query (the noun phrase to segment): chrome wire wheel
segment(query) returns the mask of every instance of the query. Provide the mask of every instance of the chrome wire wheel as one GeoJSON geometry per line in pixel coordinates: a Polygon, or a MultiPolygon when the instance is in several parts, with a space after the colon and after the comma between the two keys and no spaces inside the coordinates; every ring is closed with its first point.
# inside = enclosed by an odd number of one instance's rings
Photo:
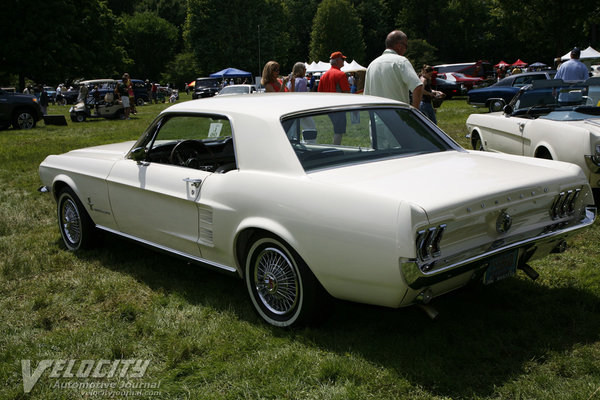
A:
{"type": "Polygon", "coordinates": [[[256,258],[254,269],[253,281],[258,295],[263,305],[271,312],[277,315],[284,315],[294,310],[298,302],[299,293],[298,284],[298,277],[295,266],[292,262],[283,252],[276,248],[272,247],[267,247],[260,252],[256,258]]]}
{"type": "Polygon", "coordinates": [[[66,241],[70,242],[72,246],[77,247],[81,240],[81,236],[82,232],[81,227],[81,218],[75,202],[71,198],[67,198],[62,204],[60,212],[60,220],[61,230],[66,241]]]}
{"type": "Polygon", "coordinates": [[[67,248],[72,251],[76,251],[80,249],[93,246],[94,225],[87,212],[71,188],[63,188],[59,193],[57,199],[57,213],[59,229],[64,243],[67,248]]]}
{"type": "Polygon", "coordinates": [[[266,232],[261,234],[257,234],[251,239],[245,254],[245,261],[244,276],[247,290],[255,310],[262,319],[269,324],[279,327],[296,327],[312,323],[326,307],[326,298],[322,287],[312,272],[297,252],[283,240],[272,234],[266,232]]]}

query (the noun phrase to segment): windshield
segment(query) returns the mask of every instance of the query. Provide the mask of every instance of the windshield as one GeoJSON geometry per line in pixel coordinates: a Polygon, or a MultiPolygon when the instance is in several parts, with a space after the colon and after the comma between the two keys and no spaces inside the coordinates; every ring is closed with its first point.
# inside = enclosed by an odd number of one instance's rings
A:
{"type": "Polygon", "coordinates": [[[230,86],[223,88],[220,92],[220,94],[244,94],[249,93],[249,88],[244,86],[230,86]]]}
{"type": "Polygon", "coordinates": [[[584,113],[597,115],[600,110],[600,80],[590,79],[588,81],[572,84],[565,83],[561,80],[551,80],[537,81],[525,88],[512,100],[511,105],[513,109],[513,113],[518,114],[537,112],[538,113],[548,113],[554,111],[575,111],[584,113]]]}
{"type": "Polygon", "coordinates": [[[438,132],[420,116],[408,108],[386,108],[331,111],[324,113],[305,115],[284,119],[282,125],[293,148],[305,171],[368,162],[390,158],[395,158],[427,153],[443,151],[458,148],[448,137],[438,132]]]}
{"type": "Polygon", "coordinates": [[[201,87],[209,87],[218,86],[218,83],[216,79],[200,79],[202,80],[197,80],[195,86],[196,88],[201,87]]]}

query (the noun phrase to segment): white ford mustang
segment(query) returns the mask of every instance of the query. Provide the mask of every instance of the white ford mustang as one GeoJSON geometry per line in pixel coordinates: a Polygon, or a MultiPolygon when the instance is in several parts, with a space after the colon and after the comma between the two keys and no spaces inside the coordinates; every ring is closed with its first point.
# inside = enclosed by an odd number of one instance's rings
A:
{"type": "Polygon", "coordinates": [[[577,165],[515,156],[466,151],[415,110],[402,103],[375,97],[338,94],[266,94],[258,96],[225,96],[177,104],[163,111],[137,141],[87,148],[45,158],[39,169],[44,191],[52,192],[57,203],[59,228],[66,247],[75,251],[93,244],[95,230],[108,231],[245,279],[249,296],[260,317],[276,327],[309,323],[318,315],[326,296],[391,307],[428,303],[433,298],[478,279],[490,283],[514,274],[518,267],[533,277],[536,273],[526,263],[563,247],[565,238],[595,220],[592,194],[585,175],[577,165]]]}
{"type": "Polygon", "coordinates": [[[513,99],[505,111],[485,114],[471,114],[467,120],[467,127],[474,149],[513,154],[571,162],[581,167],[588,178],[593,189],[600,188],[600,77],[588,79],[585,83],[565,83],[561,80],[540,80],[522,89],[513,99]]]}

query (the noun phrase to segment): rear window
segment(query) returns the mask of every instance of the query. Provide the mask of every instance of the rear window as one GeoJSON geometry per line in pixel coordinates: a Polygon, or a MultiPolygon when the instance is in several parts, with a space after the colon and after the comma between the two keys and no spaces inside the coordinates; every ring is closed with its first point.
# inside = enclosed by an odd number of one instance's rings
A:
{"type": "Polygon", "coordinates": [[[404,157],[453,149],[452,142],[444,135],[435,130],[416,113],[408,109],[400,108],[386,108],[333,111],[284,119],[282,125],[295,152],[305,171],[368,162],[390,158],[404,157]]]}

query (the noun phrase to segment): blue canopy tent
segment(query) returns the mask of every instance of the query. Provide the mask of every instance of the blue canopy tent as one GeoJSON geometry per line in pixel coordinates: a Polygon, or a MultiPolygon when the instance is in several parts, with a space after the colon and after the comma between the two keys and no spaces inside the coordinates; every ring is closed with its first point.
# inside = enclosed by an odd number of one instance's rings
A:
{"type": "Polygon", "coordinates": [[[220,71],[210,74],[210,77],[223,78],[252,78],[252,73],[241,70],[234,68],[227,68],[220,71]]]}

